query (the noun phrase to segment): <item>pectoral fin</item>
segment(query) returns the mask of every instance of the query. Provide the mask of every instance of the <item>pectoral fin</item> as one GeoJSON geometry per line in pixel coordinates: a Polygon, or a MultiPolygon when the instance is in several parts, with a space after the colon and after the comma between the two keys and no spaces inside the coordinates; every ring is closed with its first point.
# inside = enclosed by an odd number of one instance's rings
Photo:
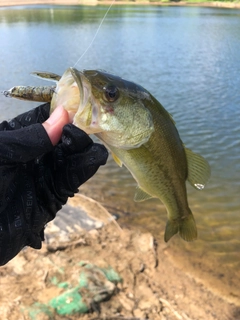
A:
{"type": "Polygon", "coordinates": [[[202,190],[205,186],[210,177],[211,171],[210,167],[207,161],[200,155],[193,152],[189,149],[185,148],[186,158],[187,156],[188,170],[188,175],[187,179],[193,187],[199,190],[202,190]]]}
{"type": "Polygon", "coordinates": [[[117,165],[120,165],[118,166],[122,167],[122,162],[112,151],[111,153],[113,158],[117,165]]]}
{"type": "Polygon", "coordinates": [[[136,190],[134,198],[135,203],[136,202],[141,202],[151,198],[153,197],[144,191],[139,187],[137,187],[136,190]]]}

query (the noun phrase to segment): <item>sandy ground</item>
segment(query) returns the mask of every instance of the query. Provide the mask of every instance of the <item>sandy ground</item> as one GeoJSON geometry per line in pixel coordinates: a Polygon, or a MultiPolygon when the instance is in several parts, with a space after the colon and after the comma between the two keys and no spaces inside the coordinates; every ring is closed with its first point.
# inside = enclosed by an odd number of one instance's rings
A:
{"type": "Polygon", "coordinates": [[[143,233],[121,228],[117,222],[112,219],[107,210],[97,202],[84,196],[77,195],[74,199],[70,200],[68,208],[77,209],[93,214],[93,218],[97,217],[105,226],[97,230],[83,231],[77,226],[78,232],[60,232],[54,224],[46,230],[47,240],[42,249],[38,251],[28,248],[24,250],[8,264],[0,268],[0,314],[2,320],[47,320],[54,319],[75,320],[79,319],[132,320],[143,320],[147,319],[160,320],[225,320],[240,319],[240,307],[211,291],[193,277],[191,273],[176,265],[173,260],[166,244],[157,242],[150,233],[143,233]],[[69,282],[80,272],[79,261],[84,261],[102,267],[110,266],[122,277],[122,282],[115,284],[112,296],[106,301],[92,307],[89,313],[83,315],[77,314],[61,316],[56,313],[53,317],[41,314],[30,315],[29,308],[35,303],[46,303],[66,290],[58,287],[52,282],[53,277],[59,279],[63,282],[69,282]]]}
{"type": "MultiPolygon", "coordinates": [[[[105,5],[109,5],[113,2],[110,0],[0,0],[0,6],[8,6],[31,5],[35,5],[39,4],[42,5],[46,4],[51,5],[99,5],[97,4],[105,5]]],[[[184,6],[199,6],[212,7],[235,8],[240,8],[240,2],[228,2],[216,1],[212,2],[192,3],[187,2],[183,1],[171,2],[166,2],[162,3],[151,1],[144,0],[128,1],[120,0],[116,0],[115,5],[124,5],[122,4],[131,5],[151,5],[184,6]]]]}

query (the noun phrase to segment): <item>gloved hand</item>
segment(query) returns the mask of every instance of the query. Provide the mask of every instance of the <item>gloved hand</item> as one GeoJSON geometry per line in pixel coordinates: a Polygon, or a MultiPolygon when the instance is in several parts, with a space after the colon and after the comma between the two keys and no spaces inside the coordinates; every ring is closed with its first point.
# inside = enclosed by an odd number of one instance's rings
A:
{"type": "Polygon", "coordinates": [[[83,131],[71,124],[64,126],[61,140],[54,148],[44,128],[40,123],[46,120],[49,115],[49,105],[47,104],[17,117],[9,122],[4,121],[0,126],[0,147],[0,265],[4,265],[18,253],[26,244],[36,249],[41,249],[41,243],[44,239],[44,228],[47,222],[55,218],[56,214],[66,202],[69,196],[71,197],[78,191],[78,187],[90,178],[98,170],[99,166],[106,163],[108,152],[104,146],[93,142],[83,131]]]}
{"type": "Polygon", "coordinates": [[[49,118],[50,108],[50,103],[45,103],[47,104],[43,104],[36,108],[30,110],[26,112],[19,115],[8,122],[9,121],[3,121],[0,125],[0,131],[7,130],[14,130],[31,125],[31,124],[42,123],[48,119],[49,118]]]}

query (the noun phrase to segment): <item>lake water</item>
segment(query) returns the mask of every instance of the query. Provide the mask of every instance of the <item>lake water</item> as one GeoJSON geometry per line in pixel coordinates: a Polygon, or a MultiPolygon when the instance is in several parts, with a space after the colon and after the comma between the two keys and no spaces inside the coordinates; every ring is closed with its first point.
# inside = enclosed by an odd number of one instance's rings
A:
{"type": "MultiPolygon", "coordinates": [[[[174,117],[182,139],[189,148],[202,154],[210,163],[212,170],[212,176],[205,190],[197,191],[188,186],[188,195],[190,206],[195,216],[199,232],[199,239],[193,243],[186,243],[177,236],[172,239],[167,246],[176,259],[181,260],[183,265],[197,274],[202,281],[206,279],[213,286],[222,290],[222,294],[239,300],[240,294],[240,128],[240,10],[196,7],[116,6],[111,9],[93,44],[77,65],[77,69],[103,69],[138,83],[150,91],[174,117]]],[[[46,83],[29,75],[31,71],[42,70],[62,74],[67,67],[73,66],[89,45],[107,9],[103,6],[94,7],[33,6],[0,9],[0,91],[10,88],[15,85],[41,85],[46,83]]],[[[153,232],[159,243],[163,244],[163,235],[166,219],[166,212],[159,200],[151,200],[138,204],[133,202],[135,183],[127,170],[118,168],[110,157],[107,165],[98,172],[94,178],[82,187],[82,191],[105,204],[110,210],[121,215],[120,223],[153,232]]],[[[0,95],[0,120],[8,119],[28,109],[32,108],[38,104],[8,99],[0,95]]]]}

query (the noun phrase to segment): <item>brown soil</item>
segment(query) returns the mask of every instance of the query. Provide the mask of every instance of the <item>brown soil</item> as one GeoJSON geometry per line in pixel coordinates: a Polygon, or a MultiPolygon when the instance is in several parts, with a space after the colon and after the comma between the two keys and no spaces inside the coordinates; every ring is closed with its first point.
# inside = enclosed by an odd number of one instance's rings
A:
{"type": "MultiPolygon", "coordinates": [[[[58,320],[62,319],[67,320],[85,319],[140,320],[149,319],[160,320],[223,320],[240,319],[240,310],[235,304],[231,303],[202,285],[193,278],[190,273],[186,273],[174,263],[166,245],[162,243],[157,244],[155,240],[150,233],[142,233],[121,228],[114,220],[101,229],[88,232],[84,231],[70,234],[70,240],[63,242],[56,237],[44,244],[43,248],[39,251],[28,248],[24,250],[14,259],[6,265],[0,268],[0,315],[2,320],[26,320],[31,319],[26,311],[34,302],[45,303],[54,297],[58,296],[63,290],[54,285],[51,280],[55,277],[68,282],[78,271],[78,263],[83,260],[101,267],[110,266],[119,273],[123,281],[117,284],[114,295],[107,301],[103,302],[89,313],[84,315],[79,314],[64,316],[55,315],[54,319],[58,320]]],[[[99,216],[103,220],[108,221],[109,217],[105,209],[97,202],[90,200],[88,208],[95,211],[95,216],[99,216]]],[[[75,198],[69,202],[71,206],[79,207],[79,197],[75,198]]],[[[40,314],[33,319],[40,320],[49,320],[48,316],[40,314]]]]}

